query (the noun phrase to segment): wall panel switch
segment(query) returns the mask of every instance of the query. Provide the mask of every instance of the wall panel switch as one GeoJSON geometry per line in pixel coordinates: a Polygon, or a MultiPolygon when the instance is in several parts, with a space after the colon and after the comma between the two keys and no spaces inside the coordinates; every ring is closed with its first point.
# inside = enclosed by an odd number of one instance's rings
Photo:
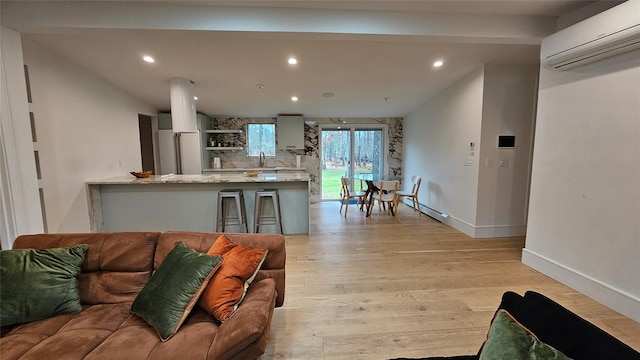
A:
{"type": "Polygon", "coordinates": [[[504,158],[502,158],[501,157],[499,166],[502,167],[508,167],[508,159],[504,158]]]}
{"type": "Polygon", "coordinates": [[[465,156],[464,162],[464,166],[473,166],[473,159],[475,159],[471,156],[467,156],[466,158],[465,156]]]}

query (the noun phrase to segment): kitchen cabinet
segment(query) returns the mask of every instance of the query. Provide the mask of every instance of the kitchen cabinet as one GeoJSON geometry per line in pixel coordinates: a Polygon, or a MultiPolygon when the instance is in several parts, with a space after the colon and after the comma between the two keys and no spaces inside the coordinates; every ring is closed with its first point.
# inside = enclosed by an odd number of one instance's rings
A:
{"type": "Polygon", "coordinates": [[[302,116],[278,116],[276,125],[277,143],[277,150],[283,150],[304,149],[304,120],[302,116]]]}
{"type": "MultiPolygon", "coordinates": [[[[158,129],[161,130],[172,130],[176,132],[173,125],[172,114],[170,113],[157,113],[158,129]]],[[[207,124],[210,122],[210,118],[206,115],[198,113],[196,116],[197,121],[196,126],[197,130],[205,129],[207,124]]],[[[191,132],[197,132],[196,130],[191,132]]]]}

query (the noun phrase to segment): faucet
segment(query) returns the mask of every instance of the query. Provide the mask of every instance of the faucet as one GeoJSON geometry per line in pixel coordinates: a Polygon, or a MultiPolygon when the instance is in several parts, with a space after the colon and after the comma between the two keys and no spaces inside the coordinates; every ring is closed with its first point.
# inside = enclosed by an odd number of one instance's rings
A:
{"type": "Polygon", "coordinates": [[[265,166],[266,158],[264,151],[261,151],[259,155],[259,167],[262,168],[265,166]]]}

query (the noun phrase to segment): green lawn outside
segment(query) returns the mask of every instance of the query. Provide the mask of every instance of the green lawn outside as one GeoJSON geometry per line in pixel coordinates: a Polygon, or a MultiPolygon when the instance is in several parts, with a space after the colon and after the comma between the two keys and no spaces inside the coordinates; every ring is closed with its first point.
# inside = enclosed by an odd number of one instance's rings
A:
{"type": "MultiPolygon", "coordinates": [[[[321,180],[322,186],[322,199],[341,199],[341,185],[340,178],[345,175],[346,171],[344,168],[328,168],[323,170],[322,171],[322,176],[321,180]]],[[[359,184],[356,184],[356,189],[359,190],[359,184]]],[[[358,172],[359,174],[362,172],[358,172]]]]}
{"type": "Polygon", "coordinates": [[[341,187],[341,182],[340,178],[345,175],[345,168],[330,168],[328,169],[322,170],[322,177],[321,181],[322,185],[322,199],[340,199],[341,187]]]}

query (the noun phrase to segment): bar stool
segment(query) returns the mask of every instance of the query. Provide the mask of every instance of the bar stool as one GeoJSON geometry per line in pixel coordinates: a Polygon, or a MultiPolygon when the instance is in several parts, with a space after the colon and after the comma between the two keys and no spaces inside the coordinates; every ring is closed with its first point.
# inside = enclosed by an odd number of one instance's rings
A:
{"type": "Polygon", "coordinates": [[[246,217],[246,211],[244,198],[242,190],[232,189],[225,189],[218,192],[217,211],[216,231],[225,232],[226,225],[239,225],[244,233],[248,232],[246,217]],[[229,203],[232,199],[235,203],[237,216],[233,217],[229,217],[229,203]],[[229,220],[234,220],[238,223],[232,223],[228,224],[229,220]]]}
{"type": "Polygon", "coordinates": [[[277,189],[257,189],[255,195],[254,227],[254,233],[259,233],[259,225],[275,225],[280,234],[283,233],[280,213],[279,196],[277,189]],[[263,210],[264,202],[267,198],[271,198],[273,206],[274,216],[265,216],[262,214],[263,210]],[[262,219],[273,220],[273,222],[264,223],[262,219]]]}

